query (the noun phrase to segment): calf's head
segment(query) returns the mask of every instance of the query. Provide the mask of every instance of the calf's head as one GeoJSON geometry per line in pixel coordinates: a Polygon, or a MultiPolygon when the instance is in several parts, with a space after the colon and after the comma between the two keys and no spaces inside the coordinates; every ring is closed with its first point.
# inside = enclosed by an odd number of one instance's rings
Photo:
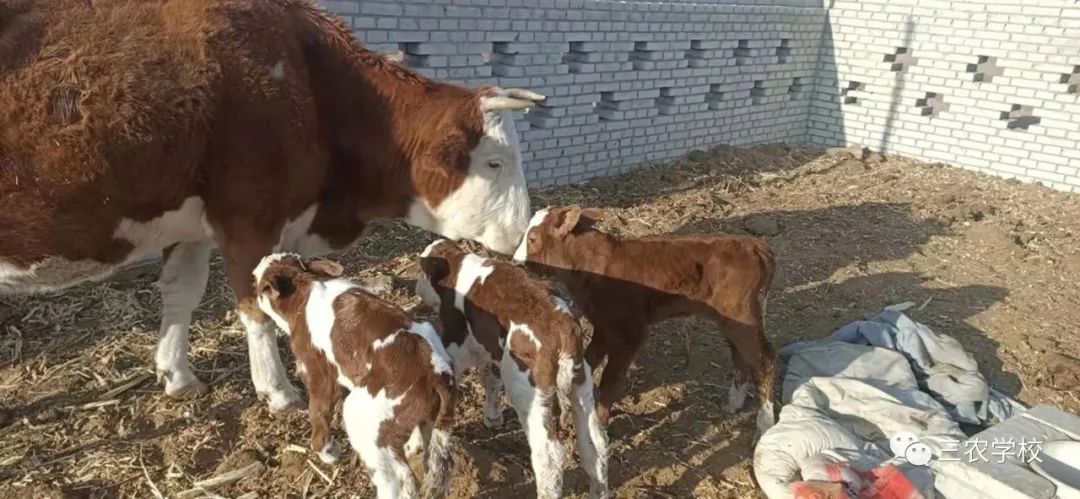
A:
{"type": "Polygon", "coordinates": [[[297,254],[285,253],[274,253],[263,258],[254,271],[255,289],[259,308],[274,320],[275,324],[287,334],[291,334],[290,325],[291,319],[304,310],[311,288],[314,283],[340,277],[343,272],[342,266],[338,263],[322,259],[314,259],[306,264],[297,254]]]}
{"type": "Polygon", "coordinates": [[[453,240],[468,239],[477,241],[495,252],[509,255],[522,237],[531,211],[517,133],[511,111],[527,109],[545,97],[526,90],[492,88],[483,89],[438,112],[431,129],[425,135],[418,158],[413,161],[413,184],[417,195],[410,206],[407,219],[411,224],[453,240]]]}
{"type": "Polygon", "coordinates": [[[438,239],[427,246],[420,256],[420,272],[417,279],[416,292],[424,304],[433,309],[438,310],[441,305],[442,297],[447,290],[445,285],[451,280],[453,271],[452,262],[461,257],[465,254],[464,250],[452,242],[445,239],[438,239]]]}
{"type": "Polygon", "coordinates": [[[559,268],[570,268],[576,256],[568,242],[579,235],[591,230],[594,224],[605,217],[605,212],[595,208],[582,208],[576,205],[563,207],[547,208],[538,211],[532,216],[523,238],[514,252],[513,258],[516,263],[531,266],[559,268]]]}

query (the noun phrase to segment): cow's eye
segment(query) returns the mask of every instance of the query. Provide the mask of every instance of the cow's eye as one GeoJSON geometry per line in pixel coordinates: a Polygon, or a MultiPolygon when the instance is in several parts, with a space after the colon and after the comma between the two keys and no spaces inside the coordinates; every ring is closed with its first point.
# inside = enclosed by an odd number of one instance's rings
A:
{"type": "Polygon", "coordinates": [[[493,169],[499,168],[502,166],[502,162],[498,160],[492,160],[488,161],[488,166],[493,169]]]}

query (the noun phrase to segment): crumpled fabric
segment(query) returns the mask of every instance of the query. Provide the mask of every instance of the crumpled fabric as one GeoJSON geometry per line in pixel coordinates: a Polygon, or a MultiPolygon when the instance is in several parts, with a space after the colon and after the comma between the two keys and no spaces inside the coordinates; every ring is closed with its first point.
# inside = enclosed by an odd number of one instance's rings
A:
{"type": "Polygon", "coordinates": [[[754,451],[754,473],[759,485],[769,499],[788,499],[819,496],[825,498],[893,497],[911,499],[932,499],[935,493],[932,467],[908,462],[907,456],[893,455],[889,440],[902,431],[915,435],[936,459],[953,443],[967,439],[958,423],[985,424],[1023,410],[1022,405],[991,389],[979,372],[974,358],[956,341],[906,317],[902,311],[905,304],[888,308],[870,320],[853,322],[824,339],[791,344],[778,352],[786,365],[779,422],[761,436],[754,451]]]}
{"type": "Polygon", "coordinates": [[[920,387],[942,402],[956,421],[971,424],[982,425],[1007,419],[1020,406],[1010,398],[990,388],[977,366],[976,360],[951,336],[937,333],[925,325],[914,321],[901,312],[900,307],[891,307],[869,320],[850,323],[827,337],[819,340],[793,343],[779,351],[781,358],[789,357],[794,353],[811,346],[844,343],[875,346],[899,352],[906,357],[920,387]]]}
{"type": "MultiPolygon", "coordinates": [[[[790,499],[795,497],[791,485],[799,479],[814,481],[838,481],[829,470],[840,462],[851,466],[852,473],[844,482],[855,491],[865,488],[861,475],[885,464],[898,465],[918,492],[925,498],[933,498],[933,474],[929,467],[912,465],[888,451],[890,438],[900,432],[912,432],[937,455],[950,443],[966,437],[942,405],[929,395],[916,389],[892,386],[885,381],[843,377],[812,377],[795,390],[789,403],[781,409],[779,422],[762,435],[754,450],[754,476],[769,499],[790,499]]],[[[896,354],[887,350],[853,345],[860,348],[872,349],[879,354],[896,354]]]]}

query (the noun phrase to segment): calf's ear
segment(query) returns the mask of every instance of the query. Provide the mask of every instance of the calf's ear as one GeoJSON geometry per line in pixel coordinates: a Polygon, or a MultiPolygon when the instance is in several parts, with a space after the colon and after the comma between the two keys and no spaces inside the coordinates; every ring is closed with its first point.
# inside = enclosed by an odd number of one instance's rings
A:
{"type": "Polygon", "coordinates": [[[577,205],[571,205],[563,214],[561,219],[555,229],[555,235],[559,237],[564,237],[576,228],[586,229],[590,228],[597,222],[606,218],[608,214],[604,209],[588,207],[584,209],[577,205]]]}
{"type": "Polygon", "coordinates": [[[603,209],[590,207],[582,209],[579,221],[577,227],[584,229],[590,228],[598,222],[607,218],[609,213],[603,209]]]}
{"type": "Polygon", "coordinates": [[[554,230],[554,235],[558,237],[564,237],[572,231],[577,225],[580,219],[582,211],[579,205],[570,205],[561,215],[554,230]]]}
{"type": "Polygon", "coordinates": [[[449,263],[445,258],[434,256],[429,256],[420,258],[420,268],[423,273],[431,282],[433,286],[449,275],[450,270],[449,263]]]}
{"type": "Polygon", "coordinates": [[[323,259],[315,259],[307,266],[310,270],[324,274],[333,277],[340,277],[343,273],[343,266],[336,262],[323,259]]]}
{"type": "Polygon", "coordinates": [[[270,277],[269,281],[269,285],[271,292],[271,299],[277,299],[283,297],[287,297],[294,293],[296,289],[292,276],[284,274],[277,274],[270,277]]]}

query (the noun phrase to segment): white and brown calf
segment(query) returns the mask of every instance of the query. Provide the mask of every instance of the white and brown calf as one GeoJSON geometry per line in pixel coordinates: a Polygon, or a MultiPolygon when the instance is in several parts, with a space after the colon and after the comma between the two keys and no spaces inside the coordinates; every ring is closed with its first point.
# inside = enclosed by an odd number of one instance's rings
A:
{"type": "Polygon", "coordinates": [[[451,468],[450,433],[454,423],[455,388],[451,362],[432,324],[411,321],[403,310],[375,296],[348,279],[339,278],[342,266],[324,259],[305,263],[297,255],[276,253],[263,258],[254,272],[258,306],[288,335],[309,392],[309,415],[312,427],[312,447],[326,463],[337,461],[337,451],[329,435],[330,420],[339,400],[339,385],[350,391],[344,401],[343,422],[351,444],[370,471],[379,498],[417,498],[416,483],[406,457],[406,447],[414,433],[421,437],[427,456],[421,497],[443,497],[449,484],[451,468]]]}
{"type": "Polygon", "coordinates": [[[500,385],[504,385],[528,438],[539,498],[561,497],[565,449],[557,434],[556,403],[572,410],[580,458],[590,481],[590,497],[607,497],[607,436],[596,414],[591,369],[584,361],[580,328],[565,302],[551,294],[548,289],[511,263],[488,259],[464,251],[454,243],[440,239],[428,246],[421,255],[421,273],[417,282],[417,293],[427,305],[438,311],[443,328],[442,339],[452,359],[457,377],[472,367],[479,369],[485,393],[484,421],[490,427],[501,426],[500,385]]]}

